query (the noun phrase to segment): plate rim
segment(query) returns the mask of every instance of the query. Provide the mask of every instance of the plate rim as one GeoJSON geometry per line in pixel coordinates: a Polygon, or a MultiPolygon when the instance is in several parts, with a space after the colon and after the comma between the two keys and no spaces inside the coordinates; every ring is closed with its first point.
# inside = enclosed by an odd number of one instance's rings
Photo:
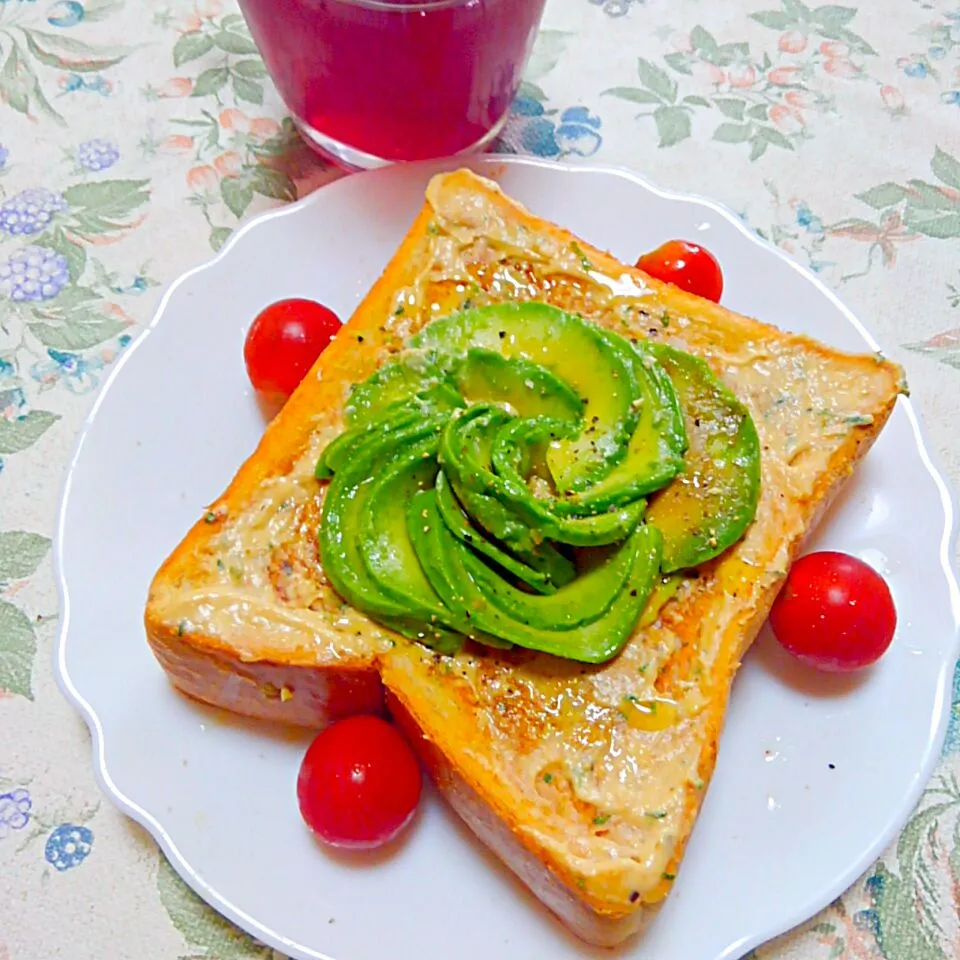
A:
{"type": "MultiPolygon", "coordinates": [[[[54,675],[63,696],[80,713],[90,732],[95,780],[111,803],[149,832],[179,877],[211,907],[261,942],[287,954],[318,960],[337,959],[296,942],[267,927],[226,899],[198,875],[162,824],[115,785],[106,765],[104,730],[97,712],[75,685],[67,667],[67,645],[70,633],[70,594],[63,565],[63,543],[74,475],[85,443],[102,404],[128,360],[158,326],[176,292],[194,278],[227,258],[240,239],[264,223],[294,215],[318,202],[327,192],[359,177],[389,176],[394,167],[389,166],[329,182],[294,202],[265,211],[242,222],[215,255],[180,274],[168,285],[147,324],[127,347],[103,383],[78,430],[60,486],[52,546],[54,575],[60,616],[53,656],[54,675]]],[[[940,458],[929,446],[927,433],[908,394],[897,399],[909,422],[921,462],[938,490],[945,523],[938,544],[938,559],[947,586],[954,623],[952,650],[940,664],[936,702],[937,725],[929,738],[909,792],[887,828],[879,834],[866,853],[783,920],[730,943],[714,960],[733,960],[806,922],[847,891],[898,835],[908,821],[941,758],[950,718],[950,689],[960,656],[960,567],[955,558],[960,538],[960,501],[944,474],[940,458]]],[[[495,179],[499,167],[550,169],[565,174],[598,174],[622,179],[663,199],[695,203],[722,217],[763,252],[777,256],[833,305],[873,351],[882,354],[879,344],[859,318],[817,275],[755,232],[726,205],[700,194],[661,187],[632,169],[620,165],[565,163],[535,157],[489,154],[415,162],[403,166],[416,170],[445,170],[467,167],[495,179]]]]}

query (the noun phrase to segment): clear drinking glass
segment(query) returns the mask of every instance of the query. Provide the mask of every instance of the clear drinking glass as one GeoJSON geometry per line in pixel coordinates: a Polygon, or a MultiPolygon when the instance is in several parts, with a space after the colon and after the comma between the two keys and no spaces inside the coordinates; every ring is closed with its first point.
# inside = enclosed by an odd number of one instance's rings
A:
{"type": "Polygon", "coordinates": [[[305,138],[320,151],[351,168],[370,168],[389,162],[435,158],[479,149],[493,140],[505,121],[533,43],[546,0],[240,0],[240,5],[272,79],[305,138]]]}

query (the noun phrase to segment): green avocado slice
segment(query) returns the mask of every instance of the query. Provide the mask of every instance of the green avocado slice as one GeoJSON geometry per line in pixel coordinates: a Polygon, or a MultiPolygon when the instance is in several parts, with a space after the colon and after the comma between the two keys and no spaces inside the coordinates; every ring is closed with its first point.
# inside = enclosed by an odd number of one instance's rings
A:
{"type": "Polygon", "coordinates": [[[395,406],[419,399],[421,409],[424,414],[443,409],[451,410],[464,405],[456,387],[438,367],[421,353],[410,352],[385,364],[366,380],[353,386],[344,412],[349,427],[358,427],[378,420],[395,406]]]}
{"type": "Polygon", "coordinates": [[[367,572],[382,593],[420,619],[444,621],[446,613],[439,598],[423,574],[407,534],[406,509],[415,492],[433,487],[438,470],[436,455],[439,436],[435,435],[398,449],[392,459],[378,470],[367,497],[356,532],[359,539],[359,551],[367,572]]]}
{"type": "MultiPolygon", "coordinates": [[[[677,392],[670,378],[651,352],[641,345],[635,345],[633,361],[634,371],[640,390],[641,402],[638,422],[631,437],[625,456],[608,475],[583,492],[575,494],[567,501],[561,501],[559,512],[581,513],[600,510],[627,502],[662,488],[677,476],[684,467],[684,454],[688,445],[684,421],[677,392]]],[[[611,336],[608,331],[603,331],[604,336],[611,336]]]]}
{"type": "Polygon", "coordinates": [[[561,379],[542,366],[519,358],[508,359],[496,352],[472,347],[464,359],[453,368],[451,378],[467,404],[484,403],[504,404],[521,417],[533,417],[546,416],[564,420],[576,421],[582,416],[584,404],[575,391],[561,379]]]}
{"type": "Polygon", "coordinates": [[[445,476],[468,515],[495,539],[505,544],[512,553],[528,562],[543,541],[543,534],[534,530],[494,495],[494,479],[487,468],[483,468],[484,476],[480,476],[481,464],[490,461],[491,436],[480,432],[460,438],[464,443],[457,451],[458,440],[449,435],[452,429],[462,419],[469,423],[479,415],[489,412],[498,422],[507,422],[511,415],[496,407],[477,406],[449,421],[441,440],[448,440],[448,448],[444,451],[442,442],[438,455],[445,476]]]}
{"type": "Polygon", "coordinates": [[[489,602],[513,618],[541,629],[556,631],[570,630],[595,621],[610,608],[622,591],[633,569],[643,537],[639,525],[622,544],[607,551],[606,555],[569,584],[547,596],[532,595],[514,587],[474,555],[462,554],[462,562],[477,588],[489,602]]]}
{"type": "Polygon", "coordinates": [[[558,422],[543,418],[533,421],[518,421],[504,410],[495,406],[478,404],[450,421],[443,433],[439,453],[439,459],[458,497],[471,515],[492,534],[512,547],[517,542],[527,551],[545,539],[576,546],[601,546],[623,540],[639,522],[646,503],[638,501],[605,513],[585,517],[559,518],[551,511],[550,500],[541,500],[530,491],[522,477],[510,470],[502,477],[492,470],[493,447],[499,430],[518,424],[538,429],[546,436],[558,429],[558,422]],[[480,496],[498,505],[498,511],[485,501],[478,513],[477,506],[480,496]],[[495,512],[498,529],[492,529],[486,518],[495,512]]]}
{"type": "Polygon", "coordinates": [[[497,638],[481,638],[468,620],[446,608],[424,573],[411,541],[408,526],[408,507],[416,492],[433,487],[438,471],[436,456],[438,438],[433,436],[413,444],[401,447],[390,462],[382,469],[369,493],[361,515],[358,532],[360,553],[368,574],[385,595],[403,607],[407,616],[428,625],[436,643],[442,635],[439,631],[446,626],[474,640],[482,639],[489,646],[504,646],[497,638]]]}
{"type": "Polygon", "coordinates": [[[748,411],[699,358],[657,343],[631,344],[621,336],[543,303],[494,305],[432,321],[407,344],[406,350],[352,390],[347,406],[348,430],[327,445],[315,468],[318,479],[329,480],[319,538],[321,559],[331,583],[344,600],[385,626],[446,653],[461,648],[465,636],[492,647],[515,645],[589,663],[601,663],[616,655],[636,629],[650,623],[679,588],[685,571],[712,559],[742,537],[756,513],[760,491],[760,443],[748,411]],[[574,565],[567,547],[590,547],[574,565]]]}
{"type": "Polygon", "coordinates": [[[684,469],[676,479],[652,499],[647,512],[647,522],[658,527],[664,538],[662,569],[664,573],[695,567],[719,555],[742,537],[755,516],[760,494],[760,444],[755,425],[747,409],[712,372],[703,360],[664,344],[651,344],[650,348],[671,379],[679,396],[689,440],[684,469]]]}
{"type": "MultiPolygon", "coordinates": [[[[435,491],[424,491],[415,495],[410,508],[410,515],[415,518],[426,517],[421,527],[411,522],[411,534],[417,554],[424,559],[424,571],[448,607],[460,611],[483,631],[526,648],[586,663],[603,663],[617,655],[630,638],[657,577],[661,550],[661,538],[657,529],[647,526],[639,527],[634,534],[636,554],[633,567],[620,593],[603,614],[590,623],[572,629],[556,630],[544,629],[517,619],[490,601],[471,574],[470,563],[482,563],[440,523],[435,491]]],[[[542,600],[551,600],[574,587],[575,583],[542,600]]]]}
{"type": "Polygon", "coordinates": [[[329,443],[318,460],[315,470],[316,479],[327,479],[345,462],[359,456],[363,444],[385,433],[398,430],[437,414],[447,414],[464,405],[454,388],[448,383],[443,382],[425,388],[421,393],[393,402],[375,411],[370,405],[364,408],[367,415],[356,425],[340,434],[329,443]]]}
{"type": "Polygon", "coordinates": [[[535,495],[531,490],[522,472],[535,458],[536,448],[564,432],[565,426],[562,422],[541,418],[507,422],[496,431],[492,444],[491,459],[500,484],[499,496],[510,501],[531,526],[539,527],[549,536],[562,542],[580,546],[600,545],[622,540],[638,522],[644,512],[646,500],[638,499],[608,506],[603,513],[584,509],[584,515],[565,515],[569,502],[555,497],[535,495]]]}
{"type": "Polygon", "coordinates": [[[583,490],[607,474],[624,455],[638,418],[636,403],[639,395],[629,343],[603,337],[596,325],[542,303],[510,303],[479,308],[432,321],[411,342],[412,348],[425,350],[442,370],[452,370],[471,348],[494,352],[506,359],[517,359],[544,367],[559,378],[583,400],[584,415],[592,430],[556,440],[547,453],[547,461],[557,489],[562,493],[583,490]]]}
{"type": "Polygon", "coordinates": [[[451,532],[460,540],[539,593],[548,594],[555,592],[556,588],[570,582],[576,575],[574,564],[547,543],[543,543],[520,559],[501,549],[473,525],[457,500],[442,470],[437,476],[435,486],[440,513],[451,532]]]}
{"type": "Polygon", "coordinates": [[[425,414],[416,402],[407,402],[392,406],[377,419],[347,430],[336,437],[325,447],[318,460],[315,472],[317,479],[327,479],[345,464],[358,456],[363,445],[369,442],[379,442],[385,435],[405,428],[423,421],[425,414]]]}
{"type": "Polygon", "coordinates": [[[409,607],[387,597],[368,573],[361,554],[357,531],[374,486],[373,464],[383,462],[404,445],[437,436],[442,425],[440,420],[428,420],[382,438],[366,447],[366,457],[353,460],[333,477],[324,499],[323,516],[319,534],[321,560],[326,574],[337,593],[354,607],[406,637],[417,640],[444,652],[454,652],[462,646],[463,638],[439,625],[411,615],[409,607]]]}

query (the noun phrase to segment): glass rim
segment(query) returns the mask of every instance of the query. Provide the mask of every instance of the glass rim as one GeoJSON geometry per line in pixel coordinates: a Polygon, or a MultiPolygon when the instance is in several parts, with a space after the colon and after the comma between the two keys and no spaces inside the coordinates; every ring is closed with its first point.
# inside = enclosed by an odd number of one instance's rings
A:
{"type": "Polygon", "coordinates": [[[411,13],[426,12],[466,5],[479,0],[413,0],[413,2],[397,2],[397,0],[330,0],[331,3],[365,8],[390,13],[411,13]]]}

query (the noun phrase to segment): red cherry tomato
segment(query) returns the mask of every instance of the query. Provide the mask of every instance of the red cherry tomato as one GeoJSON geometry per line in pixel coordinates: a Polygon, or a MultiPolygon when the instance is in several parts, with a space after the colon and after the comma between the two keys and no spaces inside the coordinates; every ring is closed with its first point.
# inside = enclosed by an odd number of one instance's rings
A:
{"type": "Polygon", "coordinates": [[[297,783],[298,802],[303,819],[320,840],[333,846],[357,849],[376,847],[392,840],[412,819],[420,797],[422,784],[421,770],[413,751],[396,728],[378,717],[364,715],[348,718],[329,726],[316,737],[304,756],[297,783]]]}
{"type": "Polygon", "coordinates": [[[702,246],[682,240],[671,240],[652,251],[641,256],[635,266],[654,278],[674,285],[686,291],[718,303],[723,289],[723,279],[720,265],[714,256],[702,246]]]}
{"type": "Polygon", "coordinates": [[[897,613],[886,581],[868,565],[856,558],[839,552],[824,551],[805,555],[794,564],[770,612],[770,624],[777,639],[786,649],[811,666],[831,672],[844,672],[860,669],[877,661],[891,645],[897,622],[897,613]]]}
{"type": "Polygon", "coordinates": [[[244,358],[249,378],[255,389],[269,398],[278,402],[285,401],[294,391],[321,353],[340,329],[342,323],[331,310],[311,300],[294,298],[277,302],[264,309],[254,320],[247,334],[244,346],[244,358]]]}

